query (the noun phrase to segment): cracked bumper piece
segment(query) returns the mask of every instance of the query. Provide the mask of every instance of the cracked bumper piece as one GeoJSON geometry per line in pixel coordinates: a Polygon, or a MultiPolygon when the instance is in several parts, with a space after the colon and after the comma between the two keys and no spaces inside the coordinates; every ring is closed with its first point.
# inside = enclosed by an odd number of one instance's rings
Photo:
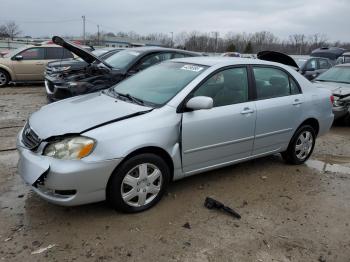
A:
{"type": "Polygon", "coordinates": [[[97,202],[105,200],[105,191],[109,178],[116,166],[120,163],[122,159],[117,159],[93,162],[89,162],[82,160],[61,160],[43,156],[35,153],[23,147],[18,146],[20,157],[18,167],[18,171],[20,175],[32,188],[39,196],[48,201],[55,204],[67,206],[71,206],[97,202]]]}

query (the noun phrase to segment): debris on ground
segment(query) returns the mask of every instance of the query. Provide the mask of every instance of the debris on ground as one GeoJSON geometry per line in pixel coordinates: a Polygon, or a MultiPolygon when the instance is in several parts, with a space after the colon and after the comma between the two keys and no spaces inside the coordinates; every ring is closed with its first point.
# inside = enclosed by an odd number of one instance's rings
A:
{"type": "Polygon", "coordinates": [[[241,215],[231,208],[212,198],[208,197],[206,197],[204,205],[209,209],[217,209],[222,210],[226,212],[239,219],[241,218],[241,215]]]}
{"type": "Polygon", "coordinates": [[[33,254],[31,255],[38,254],[42,253],[56,246],[56,244],[51,244],[48,246],[43,248],[37,249],[39,250],[34,251],[30,254],[33,254]]]}
{"type": "Polygon", "coordinates": [[[183,227],[187,229],[191,229],[191,226],[189,222],[187,222],[181,227],[183,227]]]}

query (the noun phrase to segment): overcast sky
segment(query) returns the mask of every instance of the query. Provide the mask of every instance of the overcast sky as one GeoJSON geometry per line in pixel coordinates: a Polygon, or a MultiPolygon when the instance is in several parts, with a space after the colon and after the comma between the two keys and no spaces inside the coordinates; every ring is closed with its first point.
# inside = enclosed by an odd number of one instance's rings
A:
{"type": "Polygon", "coordinates": [[[82,21],[81,16],[85,15],[87,19],[87,26],[86,31],[92,33],[97,31],[96,23],[101,25],[101,30],[114,32],[123,31],[134,31],[141,34],[156,32],[166,33],[197,30],[204,32],[219,31],[222,36],[228,31],[248,33],[265,30],[270,31],[280,38],[287,38],[289,34],[302,33],[307,34],[322,33],[327,35],[330,40],[350,41],[350,0],[238,0],[142,0],[136,1],[128,0],[1,0],[0,9],[0,24],[12,19],[19,24],[23,34],[35,36],[54,35],[82,35],[82,21]]]}

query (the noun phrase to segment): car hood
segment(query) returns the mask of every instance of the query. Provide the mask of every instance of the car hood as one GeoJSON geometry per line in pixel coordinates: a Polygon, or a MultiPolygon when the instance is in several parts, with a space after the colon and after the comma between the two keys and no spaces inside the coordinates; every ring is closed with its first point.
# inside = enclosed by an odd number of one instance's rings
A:
{"type": "Polygon", "coordinates": [[[275,62],[290,66],[294,67],[298,69],[299,67],[293,58],[283,53],[278,52],[274,51],[262,51],[258,53],[257,56],[258,59],[268,61],[275,62]]]}
{"type": "Polygon", "coordinates": [[[325,88],[331,91],[333,95],[340,97],[345,97],[350,95],[350,84],[342,83],[317,81],[317,79],[314,83],[319,87],[325,88]]]}
{"type": "Polygon", "coordinates": [[[100,62],[111,68],[111,66],[102,59],[96,56],[90,52],[77,45],[58,36],[54,36],[52,39],[52,41],[56,44],[65,48],[73,53],[79,57],[80,57],[86,62],[90,64],[96,61],[100,62]]]}
{"type": "Polygon", "coordinates": [[[114,98],[101,93],[86,94],[88,95],[79,96],[64,100],[44,106],[38,111],[31,115],[29,119],[29,125],[39,137],[43,140],[53,137],[71,134],[79,134],[98,127],[127,118],[134,117],[141,114],[149,112],[152,108],[126,102],[114,98]]]}

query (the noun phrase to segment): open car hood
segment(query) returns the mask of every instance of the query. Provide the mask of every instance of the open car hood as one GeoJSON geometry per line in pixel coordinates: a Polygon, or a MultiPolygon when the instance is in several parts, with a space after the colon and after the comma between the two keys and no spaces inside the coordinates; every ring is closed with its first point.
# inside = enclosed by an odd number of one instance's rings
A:
{"type": "Polygon", "coordinates": [[[291,66],[298,69],[299,67],[292,57],[289,56],[283,53],[278,52],[274,51],[262,51],[258,53],[257,56],[258,59],[268,61],[280,63],[289,66],[291,66]]]}
{"type": "Polygon", "coordinates": [[[86,62],[89,64],[93,63],[93,62],[97,61],[102,63],[108,67],[111,68],[111,66],[102,59],[96,56],[90,52],[77,45],[58,36],[54,36],[52,39],[52,40],[55,44],[63,47],[64,48],[65,48],[84,60],[86,62]]]}

